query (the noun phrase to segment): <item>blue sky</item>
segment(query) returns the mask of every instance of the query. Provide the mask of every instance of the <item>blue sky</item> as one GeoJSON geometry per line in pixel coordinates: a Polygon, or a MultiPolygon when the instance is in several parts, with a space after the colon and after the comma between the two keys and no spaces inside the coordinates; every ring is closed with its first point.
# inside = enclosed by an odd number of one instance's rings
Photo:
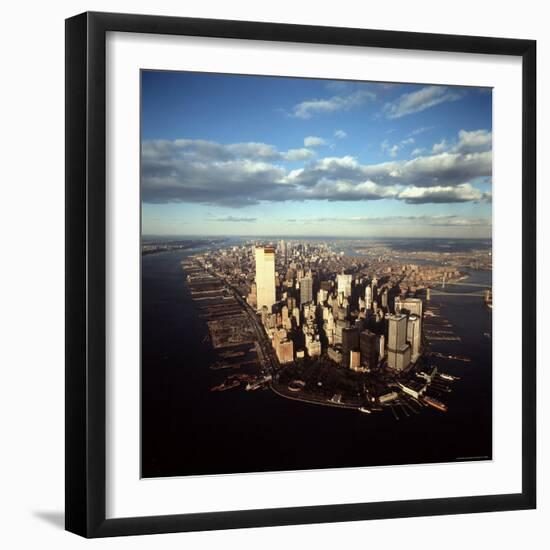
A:
{"type": "Polygon", "coordinates": [[[142,75],[142,233],[152,235],[259,235],[362,237],[398,236],[487,237],[491,236],[492,161],[492,92],[487,89],[452,87],[417,84],[397,84],[176,72],[144,71],[142,75]]]}

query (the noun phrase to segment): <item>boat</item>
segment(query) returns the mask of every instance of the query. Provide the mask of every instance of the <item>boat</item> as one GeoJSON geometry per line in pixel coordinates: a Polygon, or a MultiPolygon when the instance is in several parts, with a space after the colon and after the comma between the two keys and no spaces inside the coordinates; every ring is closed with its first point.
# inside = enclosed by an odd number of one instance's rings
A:
{"type": "Polygon", "coordinates": [[[424,396],[423,401],[434,408],[435,408],[444,412],[447,412],[448,409],[446,405],[437,399],[429,396],[424,396]]]}

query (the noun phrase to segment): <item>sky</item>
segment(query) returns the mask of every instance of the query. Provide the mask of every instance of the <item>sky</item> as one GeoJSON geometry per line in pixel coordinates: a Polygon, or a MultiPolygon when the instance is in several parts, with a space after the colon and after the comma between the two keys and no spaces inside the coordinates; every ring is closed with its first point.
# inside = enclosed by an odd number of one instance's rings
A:
{"type": "Polygon", "coordinates": [[[492,93],[491,89],[423,84],[403,84],[163,71],[142,71],[141,144],[142,233],[148,235],[193,236],[197,235],[258,236],[487,238],[491,236],[492,186],[492,93]]]}

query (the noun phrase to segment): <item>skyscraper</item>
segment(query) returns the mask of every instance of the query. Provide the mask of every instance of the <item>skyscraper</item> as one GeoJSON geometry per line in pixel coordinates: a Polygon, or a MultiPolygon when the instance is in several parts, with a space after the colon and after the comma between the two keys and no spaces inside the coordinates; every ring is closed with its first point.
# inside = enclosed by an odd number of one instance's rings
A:
{"type": "Polygon", "coordinates": [[[342,348],[343,362],[344,366],[349,367],[350,357],[350,352],[355,351],[359,349],[359,331],[355,328],[344,328],[342,331],[342,348]]]}
{"type": "Polygon", "coordinates": [[[374,369],[377,364],[377,339],[376,334],[368,330],[365,330],[360,333],[359,341],[361,356],[361,361],[368,369],[374,369]]]}
{"type": "Polygon", "coordinates": [[[388,322],[388,348],[396,350],[401,348],[406,345],[407,325],[407,319],[406,315],[399,314],[393,315],[389,314],[387,318],[388,322]]]}
{"type": "Polygon", "coordinates": [[[418,298],[406,298],[401,300],[400,307],[401,311],[405,310],[409,313],[418,316],[421,320],[422,316],[422,300],[418,298]]]}
{"type": "Polygon", "coordinates": [[[307,276],[303,277],[299,280],[300,290],[300,305],[310,302],[312,302],[313,298],[313,282],[311,277],[307,276]]]}
{"type": "Polygon", "coordinates": [[[367,310],[371,310],[372,304],[372,288],[368,285],[365,290],[365,309],[367,310]]]}
{"type": "Polygon", "coordinates": [[[337,290],[339,294],[342,293],[346,297],[351,296],[352,278],[352,274],[337,274],[337,290]]]}
{"type": "Polygon", "coordinates": [[[411,346],[406,342],[407,332],[407,316],[402,314],[388,315],[388,356],[387,361],[390,368],[400,371],[406,369],[410,365],[411,355],[411,346]]]}
{"type": "Polygon", "coordinates": [[[420,319],[417,315],[411,314],[408,319],[407,326],[407,340],[411,347],[411,360],[414,364],[417,360],[420,355],[420,345],[421,341],[420,328],[420,319]]]}
{"type": "Polygon", "coordinates": [[[257,298],[257,309],[260,310],[265,305],[270,312],[276,300],[275,295],[275,250],[271,247],[255,247],[256,278],[257,298]]]}
{"type": "Polygon", "coordinates": [[[387,309],[388,305],[388,291],[389,290],[385,289],[382,294],[381,297],[381,302],[382,308],[387,309]]]}

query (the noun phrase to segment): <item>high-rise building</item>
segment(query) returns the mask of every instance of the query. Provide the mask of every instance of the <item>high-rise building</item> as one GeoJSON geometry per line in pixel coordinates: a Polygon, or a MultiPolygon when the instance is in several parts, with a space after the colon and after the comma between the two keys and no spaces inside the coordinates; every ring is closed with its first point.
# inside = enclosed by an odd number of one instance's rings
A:
{"type": "Polygon", "coordinates": [[[359,340],[361,357],[361,361],[368,369],[374,369],[377,365],[377,338],[375,334],[369,330],[365,330],[360,333],[359,340]]]}
{"type": "Polygon", "coordinates": [[[382,359],[385,357],[385,337],[382,333],[377,339],[378,351],[379,358],[382,359]]]}
{"type": "Polygon", "coordinates": [[[337,291],[340,295],[341,292],[346,297],[351,296],[352,280],[352,274],[337,274],[337,291]]]}
{"type": "Polygon", "coordinates": [[[293,342],[288,339],[286,330],[280,329],[274,333],[273,338],[273,345],[278,359],[281,364],[292,362],[294,358],[293,342]]]}
{"type": "Polygon", "coordinates": [[[354,350],[357,351],[359,348],[359,331],[353,327],[348,328],[344,328],[342,331],[342,350],[343,360],[344,366],[349,367],[350,356],[350,352],[354,350]]]}
{"type": "Polygon", "coordinates": [[[372,306],[372,288],[368,285],[365,290],[365,309],[367,310],[371,310],[372,306]]]}
{"type": "Polygon", "coordinates": [[[257,302],[257,309],[261,310],[265,305],[270,312],[276,300],[275,291],[275,249],[272,247],[255,247],[255,253],[257,302]]]}
{"type": "Polygon", "coordinates": [[[280,243],[280,249],[283,261],[286,266],[287,256],[286,244],[284,240],[281,240],[280,243]]]}
{"type": "Polygon", "coordinates": [[[300,305],[307,303],[312,302],[313,298],[313,282],[311,277],[306,276],[299,279],[300,291],[300,305]]]}
{"type": "Polygon", "coordinates": [[[420,355],[420,349],[421,339],[420,330],[421,322],[419,317],[415,314],[411,314],[408,318],[407,327],[407,340],[411,347],[411,360],[414,364],[417,360],[420,355]]]}
{"type": "Polygon", "coordinates": [[[394,349],[399,349],[406,344],[407,326],[407,319],[406,315],[399,314],[395,315],[387,315],[388,325],[388,348],[394,349]]]}
{"type": "Polygon", "coordinates": [[[401,300],[400,307],[401,311],[405,310],[409,313],[417,316],[422,320],[422,300],[418,298],[406,298],[401,300]]]}
{"type": "Polygon", "coordinates": [[[337,319],[335,322],[334,333],[334,344],[342,344],[342,338],[343,330],[347,328],[349,328],[350,324],[349,322],[350,321],[337,319]]]}
{"type": "Polygon", "coordinates": [[[361,359],[360,352],[356,350],[351,350],[350,353],[349,366],[351,370],[358,371],[364,370],[361,367],[361,359]]]}
{"type": "Polygon", "coordinates": [[[396,315],[399,314],[400,314],[401,310],[402,300],[400,296],[396,296],[394,300],[394,311],[396,315]]]}
{"type": "Polygon", "coordinates": [[[400,350],[392,350],[388,348],[388,355],[387,362],[389,367],[393,369],[398,371],[402,371],[406,369],[410,366],[411,360],[411,349],[408,344],[400,350]]]}
{"type": "Polygon", "coordinates": [[[388,291],[389,290],[385,289],[382,294],[381,297],[381,302],[382,308],[387,309],[388,305],[388,291]]]}
{"type": "Polygon", "coordinates": [[[406,342],[407,332],[407,316],[402,314],[387,315],[388,323],[388,356],[387,361],[390,368],[401,371],[409,367],[411,356],[411,346],[406,342]]]}

